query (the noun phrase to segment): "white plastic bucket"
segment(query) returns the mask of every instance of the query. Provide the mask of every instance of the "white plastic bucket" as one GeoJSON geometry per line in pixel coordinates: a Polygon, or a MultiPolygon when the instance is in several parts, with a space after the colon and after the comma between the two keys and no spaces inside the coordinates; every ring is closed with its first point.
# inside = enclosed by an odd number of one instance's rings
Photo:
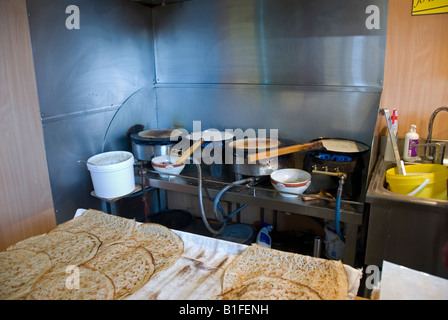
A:
{"type": "Polygon", "coordinates": [[[113,151],[103,153],[90,157],[87,162],[87,167],[90,172],[93,185],[96,196],[102,198],[110,199],[124,196],[132,192],[135,188],[134,168],[133,170],[134,158],[132,153],[124,151],[113,151]]]}
{"type": "Polygon", "coordinates": [[[345,246],[344,242],[340,239],[335,230],[332,229],[327,226],[324,227],[325,235],[325,254],[327,258],[335,260],[342,260],[344,256],[344,252],[345,246]]]}

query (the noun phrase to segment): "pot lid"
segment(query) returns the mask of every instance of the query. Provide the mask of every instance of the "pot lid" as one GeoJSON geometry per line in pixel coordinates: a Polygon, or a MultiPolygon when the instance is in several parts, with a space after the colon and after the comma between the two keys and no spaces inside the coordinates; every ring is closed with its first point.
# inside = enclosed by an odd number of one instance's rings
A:
{"type": "Polygon", "coordinates": [[[320,139],[316,139],[321,141],[325,149],[330,152],[347,153],[362,153],[368,151],[370,147],[363,143],[357,141],[345,139],[333,138],[322,138],[320,139]]]}
{"type": "Polygon", "coordinates": [[[162,145],[175,144],[181,139],[183,134],[186,134],[180,129],[150,129],[152,130],[139,131],[141,132],[131,134],[130,137],[131,141],[137,144],[150,145],[155,145],[159,144],[162,145]]]}
{"type": "Polygon", "coordinates": [[[246,150],[265,149],[265,150],[278,147],[282,144],[281,143],[280,141],[276,139],[256,138],[248,138],[246,139],[241,139],[234,141],[229,144],[233,149],[246,150]]]}
{"type": "Polygon", "coordinates": [[[147,139],[169,139],[172,137],[179,137],[182,133],[182,131],[178,129],[152,129],[148,130],[140,131],[138,134],[139,137],[147,139]]]}

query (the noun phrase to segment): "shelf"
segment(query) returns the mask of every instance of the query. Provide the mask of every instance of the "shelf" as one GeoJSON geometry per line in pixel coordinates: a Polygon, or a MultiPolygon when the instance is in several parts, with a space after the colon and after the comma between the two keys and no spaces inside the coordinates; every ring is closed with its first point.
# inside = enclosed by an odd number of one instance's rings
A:
{"type": "MultiPolygon", "coordinates": [[[[324,199],[316,197],[316,200],[303,201],[300,197],[294,198],[286,198],[279,194],[273,187],[269,187],[270,183],[268,181],[269,186],[265,183],[260,186],[253,186],[249,185],[239,186],[233,188],[224,193],[221,200],[283,211],[295,214],[300,214],[320,218],[332,220],[335,215],[335,201],[330,199],[324,199]]],[[[198,195],[198,183],[197,170],[194,165],[187,165],[180,175],[170,175],[168,178],[160,177],[158,173],[149,169],[147,170],[146,177],[149,181],[149,186],[166,190],[194,195],[198,195]]],[[[203,196],[214,199],[220,190],[234,181],[227,173],[220,176],[211,176],[203,173],[203,196]]],[[[352,201],[341,201],[341,221],[344,222],[358,225],[362,224],[362,220],[363,204],[352,201]]],[[[207,172],[207,167],[203,171],[207,172]]]]}

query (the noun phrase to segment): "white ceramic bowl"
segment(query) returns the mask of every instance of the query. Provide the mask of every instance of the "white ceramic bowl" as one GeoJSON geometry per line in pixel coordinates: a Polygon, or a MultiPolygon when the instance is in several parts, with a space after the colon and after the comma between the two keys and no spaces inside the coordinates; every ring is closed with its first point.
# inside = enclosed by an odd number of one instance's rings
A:
{"type": "Polygon", "coordinates": [[[311,174],[306,171],[298,169],[292,168],[287,169],[283,169],[277,170],[271,173],[270,178],[272,184],[277,191],[279,191],[282,196],[287,197],[297,197],[298,194],[301,194],[307,190],[311,183],[311,174]]]}
{"type": "Polygon", "coordinates": [[[164,155],[162,156],[154,157],[151,161],[151,163],[155,171],[157,171],[161,177],[169,177],[169,174],[174,174],[178,175],[184,169],[185,165],[186,164],[176,164],[176,162],[178,158],[177,156],[164,155]]]}

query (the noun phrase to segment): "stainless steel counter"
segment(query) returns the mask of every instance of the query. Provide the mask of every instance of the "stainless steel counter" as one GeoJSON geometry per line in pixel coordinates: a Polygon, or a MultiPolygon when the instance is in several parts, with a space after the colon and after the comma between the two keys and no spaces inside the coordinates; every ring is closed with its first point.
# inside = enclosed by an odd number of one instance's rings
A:
{"type": "MultiPolygon", "coordinates": [[[[334,220],[335,214],[335,201],[316,197],[316,200],[304,201],[300,197],[294,198],[286,198],[280,195],[271,185],[268,177],[263,181],[259,181],[254,185],[247,185],[235,187],[226,192],[221,198],[223,201],[227,201],[235,203],[253,205],[259,207],[283,211],[294,214],[299,214],[319,218],[334,220]]],[[[198,175],[196,165],[186,165],[185,169],[178,175],[171,175],[168,177],[161,177],[151,168],[147,168],[145,175],[147,185],[156,188],[172,191],[185,193],[193,195],[198,195],[198,175]]],[[[364,205],[361,203],[353,201],[341,200],[341,222],[346,223],[346,239],[344,255],[344,263],[354,265],[356,249],[356,243],[358,232],[358,227],[362,224],[364,205]]],[[[230,169],[226,165],[218,169],[219,175],[213,175],[211,171],[213,167],[201,165],[203,176],[203,197],[215,198],[219,191],[229,184],[237,179],[230,169]]]]}

